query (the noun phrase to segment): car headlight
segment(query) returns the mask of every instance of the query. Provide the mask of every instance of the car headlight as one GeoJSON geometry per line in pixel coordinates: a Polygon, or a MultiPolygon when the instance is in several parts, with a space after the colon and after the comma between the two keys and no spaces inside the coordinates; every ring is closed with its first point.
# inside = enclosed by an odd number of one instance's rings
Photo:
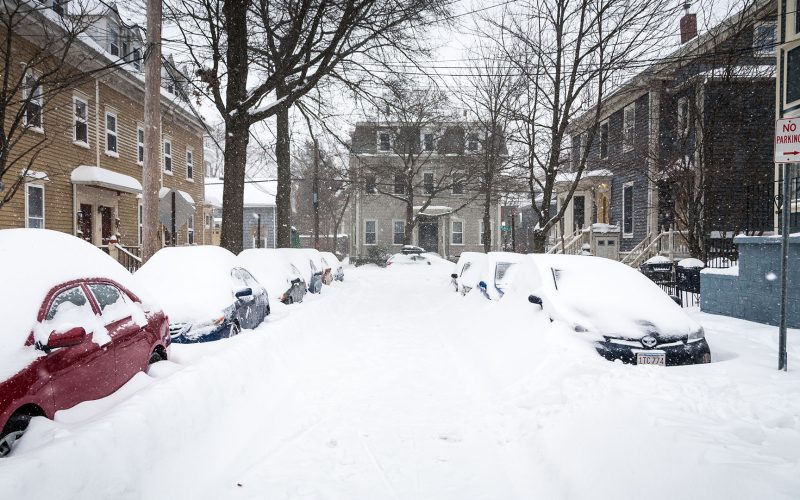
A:
{"type": "Polygon", "coordinates": [[[703,326],[702,328],[701,326],[700,328],[690,333],[688,337],[688,341],[691,342],[698,341],[705,338],[703,326]]]}

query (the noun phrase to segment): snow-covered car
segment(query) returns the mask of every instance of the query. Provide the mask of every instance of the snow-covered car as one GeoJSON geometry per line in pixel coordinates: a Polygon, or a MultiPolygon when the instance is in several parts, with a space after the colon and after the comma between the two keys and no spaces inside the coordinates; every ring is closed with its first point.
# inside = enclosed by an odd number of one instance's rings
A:
{"type": "Polygon", "coordinates": [[[464,295],[470,292],[473,288],[477,287],[480,281],[485,277],[488,266],[488,261],[487,254],[478,252],[463,252],[460,256],[456,264],[455,271],[451,276],[451,283],[456,291],[464,295]]]}
{"type": "Polygon", "coordinates": [[[395,264],[407,265],[408,264],[414,264],[431,265],[431,259],[429,256],[422,254],[409,254],[397,253],[392,255],[387,259],[386,264],[388,266],[395,264]]]}
{"type": "Polygon", "coordinates": [[[320,252],[322,256],[324,262],[331,270],[333,277],[336,281],[344,281],[344,274],[343,267],[341,263],[337,257],[331,252],[320,252]]]}
{"type": "Polygon", "coordinates": [[[162,305],[170,320],[170,334],[174,343],[191,343],[212,341],[237,335],[242,329],[252,329],[261,324],[270,311],[267,291],[239,262],[234,254],[223,248],[214,246],[188,246],[184,247],[169,247],[161,249],[136,272],[134,279],[162,305]]]}
{"type": "Polygon", "coordinates": [[[0,313],[4,319],[3,333],[0,337],[0,456],[6,456],[26,429],[31,419],[37,416],[52,418],[57,411],[69,408],[79,403],[108,396],[140,371],[146,370],[149,363],[166,359],[170,340],[166,316],[159,308],[142,304],[130,274],[117,262],[99,249],[81,239],[62,233],[40,229],[11,229],[0,231],[0,260],[18,265],[4,268],[4,284],[0,292],[0,313]]]}
{"type": "Polygon", "coordinates": [[[269,296],[278,297],[283,304],[301,303],[306,293],[306,283],[300,271],[288,261],[283,253],[275,249],[247,249],[240,253],[238,257],[243,267],[252,272],[253,276],[265,287],[269,296]]]}
{"type": "Polygon", "coordinates": [[[553,320],[564,322],[576,332],[591,340],[599,354],[609,360],[620,360],[627,363],[663,365],[678,365],[710,362],[710,350],[702,327],[690,317],[660,288],[638,271],[618,262],[599,257],[533,254],[528,256],[533,265],[521,266],[515,278],[523,281],[531,292],[529,301],[542,307],[553,320]]]}
{"type": "Polygon", "coordinates": [[[514,266],[527,261],[527,256],[518,253],[508,252],[489,252],[486,256],[486,266],[483,272],[483,278],[479,281],[478,286],[487,298],[494,299],[500,299],[511,282],[514,266]]]}
{"type": "Polygon", "coordinates": [[[325,271],[318,251],[313,249],[297,248],[279,248],[278,251],[292,264],[300,271],[307,285],[308,292],[316,294],[321,293],[323,281],[323,275],[325,271]]]}

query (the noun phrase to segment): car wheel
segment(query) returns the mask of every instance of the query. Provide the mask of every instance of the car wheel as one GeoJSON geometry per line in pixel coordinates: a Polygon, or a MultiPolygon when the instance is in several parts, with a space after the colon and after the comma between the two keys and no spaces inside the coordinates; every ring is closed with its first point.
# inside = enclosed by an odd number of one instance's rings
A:
{"type": "Polygon", "coordinates": [[[148,366],[153,364],[165,360],[162,356],[158,351],[154,350],[152,353],[150,358],[148,362],[148,366]]]}
{"type": "Polygon", "coordinates": [[[237,322],[232,322],[230,325],[229,329],[229,333],[228,337],[233,337],[239,334],[240,332],[240,328],[237,322]]]}
{"type": "Polygon", "coordinates": [[[13,415],[8,421],[0,436],[0,457],[6,457],[11,451],[15,442],[21,438],[27,428],[32,416],[25,414],[20,414],[18,415],[13,415]]]}

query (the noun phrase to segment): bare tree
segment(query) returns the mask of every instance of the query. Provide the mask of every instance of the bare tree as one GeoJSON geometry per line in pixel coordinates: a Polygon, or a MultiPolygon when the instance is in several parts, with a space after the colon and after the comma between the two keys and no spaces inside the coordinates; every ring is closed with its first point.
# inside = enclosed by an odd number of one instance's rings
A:
{"type": "Polygon", "coordinates": [[[652,34],[663,25],[670,8],[663,2],[644,2],[633,0],[529,0],[506,11],[500,19],[492,21],[492,26],[500,31],[497,39],[504,51],[506,63],[514,66],[521,75],[523,91],[512,115],[516,130],[514,142],[521,150],[528,177],[533,211],[539,222],[533,233],[533,251],[543,252],[550,230],[559,223],[585,169],[586,157],[598,128],[602,110],[600,105],[612,84],[634,62],[650,52],[657,40],[652,34]],[[579,157],[571,161],[566,151],[568,126],[580,115],[587,117],[585,143],[581,145],[579,157]],[[557,180],[562,180],[564,172],[571,172],[572,176],[562,205],[554,213],[551,209],[557,180]]]}
{"type": "MultiPolygon", "coordinates": [[[[485,133],[479,136],[481,144],[480,152],[474,166],[476,186],[481,194],[484,227],[490,227],[492,209],[507,192],[519,187],[514,175],[510,175],[514,165],[507,146],[511,131],[511,118],[515,103],[521,91],[521,80],[516,69],[507,63],[500,48],[483,45],[476,50],[475,58],[476,62],[472,69],[474,73],[464,91],[464,101],[473,119],[485,133]]],[[[482,244],[485,252],[490,252],[492,244],[492,231],[484,231],[482,244]]]]}
{"type": "MultiPolygon", "coordinates": [[[[123,54],[112,60],[97,56],[96,50],[87,43],[89,30],[96,18],[86,5],[77,2],[57,2],[51,6],[37,2],[5,1],[0,6],[0,120],[0,209],[16,195],[42,152],[59,136],[70,131],[74,125],[72,120],[46,119],[51,111],[57,113],[50,104],[65,94],[71,94],[75,87],[132,60],[134,54],[123,54]]],[[[75,132],[85,134],[88,142],[88,128],[75,132]]],[[[84,120],[88,120],[88,109],[83,108],[84,120]]]]}
{"type": "MultiPolygon", "coordinates": [[[[373,112],[378,118],[376,125],[380,130],[379,151],[386,153],[374,158],[359,158],[355,179],[364,183],[366,191],[381,194],[402,202],[405,207],[404,245],[411,244],[419,218],[437,198],[454,194],[462,195],[475,178],[474,165],[479,147],[479,130],[465,130],[466,122],[456,123],[450,108],[450,102],[445,92],[434,87],[424,87],[401,81],[396,81],[388,87],[383,98],[373,103],[373,112]],[[465,148],[471,150],[472,154],[466,154],[465,148]]],[[[448,213],[457,213],[475,199],[477,192],[460,198],[456,207],[449,207],[448,213]]],[[[350,153],[358,158],[358,150],[350,153]]]]}
{"type": "Polygon", "coordinates": [[[292,105],[327,77],[343,62],[370,57],[370,53],[390,50],[399,54],[414,50],[420,39],[417,34],[433,20],[445,13],[448,2],[444,0],[413,0],[406,2],[387,0],[344,0],[332,2],[321,0],[170,0],[167,9],[181,33],[181,41],[188,49],[188,57],[197,69],[197,90],[211,100],[222,117],[226,127],[225,144],[224,217],[221,238],[221,245],[237,253],[242,248],[242,196],[250,127],[272,116],[276,117],[276,151],[278,185],[277,204],[277,242],[279,246],[290,246],[291,189],[289,111],[292,105]]]}

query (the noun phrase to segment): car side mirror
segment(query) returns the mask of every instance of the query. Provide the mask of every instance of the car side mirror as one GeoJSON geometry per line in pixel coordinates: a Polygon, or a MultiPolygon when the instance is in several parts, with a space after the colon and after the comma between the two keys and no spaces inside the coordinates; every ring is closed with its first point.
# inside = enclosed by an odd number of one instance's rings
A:
{"type": "Polygon", "coordinates": [[[236,291],[234,295],[238,299],[242,299],[248,297],[252,297],[253,293],[252,289],[248,287],[249,288],[243,288],[236,291]]]}
{"type": "Polygon", "coordinates": [[[480,281],[478,284],[479,289],[480,289],[485,292],[486,292],[487,288],[487,284],[483,281],[480,281]]]}
{"type": "Polygon", "coordinates": [[[451,278],[453,279],[457,279],[458,277],[459,276],[455,273],[453,273],[452,275],[451,273],[451,278]]]}
{"type": "Polygon", "coordinates": [[[302,282],[300,278],[296,278],[290,281],[291,285],[296,285],[302,282]]]}
{"type": "Polygon", "coordinates": [[[86,340],[88,335],[83,327],[75,327],[63,332],[52,332],[49,337],[46,345],[39,346],[46,352],[56,348],[70,347],[81,344],[86,340]]]}
{"type": "Polygon", "coordinates": [[[543,303],[542,299],[538,296],[534,295],[529,295],[528,297],[528,301],[533,304],[538,305],[543,308],[543,303]]]}

